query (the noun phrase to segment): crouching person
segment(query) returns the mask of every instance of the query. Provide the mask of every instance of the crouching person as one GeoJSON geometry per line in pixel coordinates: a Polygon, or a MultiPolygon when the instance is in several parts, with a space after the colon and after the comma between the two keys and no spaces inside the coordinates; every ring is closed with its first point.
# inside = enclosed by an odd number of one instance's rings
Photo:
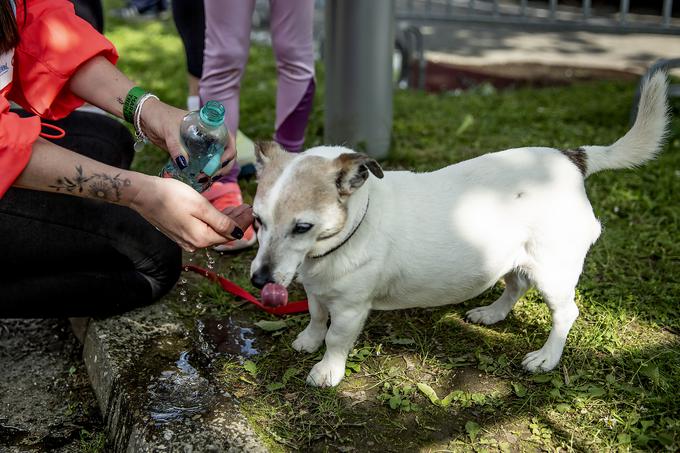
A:
{"type": "MultiPolygon", "coordinates": [[[[181,270],[181,248],[190,251],[242,238],[243,230],[190,187],[178,181],[130,171],[134,141],[126,127],[106,115],[75,111],[85,101],[134,124],[135,128],[179,163],[189,159],[179,146],[177,130],[185,113],[140,90],[114,66],[118,56],[112,44],[74,13],[72,4],[64,0],[0,0],[0,195],[0,317],[104,316],[123,312],[159,299],[173,287],[181,270]],[[21,106],[22,110],[10,110],[10,100],[21,106]]],[[[227,173],[235,156],[233,137],[224,153],[220,173],[227,173]]]]}

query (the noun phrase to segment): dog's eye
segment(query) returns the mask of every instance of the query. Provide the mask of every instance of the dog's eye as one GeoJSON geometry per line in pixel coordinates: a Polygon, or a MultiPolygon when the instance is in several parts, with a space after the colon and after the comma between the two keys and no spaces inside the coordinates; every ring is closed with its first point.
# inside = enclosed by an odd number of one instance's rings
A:
{"type": "Polygon", "coordinates": [[[293,234],[302,234],[308,232],[313,226],[313,224],[307,223],[297,223],[294,227],[292,231],[293,234]]]}

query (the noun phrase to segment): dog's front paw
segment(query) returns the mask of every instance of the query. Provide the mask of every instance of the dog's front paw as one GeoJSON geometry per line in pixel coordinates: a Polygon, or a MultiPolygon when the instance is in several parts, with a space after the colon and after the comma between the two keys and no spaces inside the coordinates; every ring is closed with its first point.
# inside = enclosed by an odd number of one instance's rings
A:
{"type": "Polygon", "coordinates": [[[344,376],[345,372],[345,366],[344,362],[332,362],[323,360],[314,365],[307,378],[307,383],[310,385],[320,387],[333,387],[339,384],[344,376]]]}
{"type": "Polygon", "coordinates": [[[554,369],[560,361],[561,354],[555,353],[544,347],[538,350],[529,353],[523,358],[522,365],[528,372],[545,372],[554,369]]]}
{"type": "Polygon", "coordinates": [[[466,318],[471,322],[479,324],[490,325],[494,324],[505,319],[507,313],[502,312],[494,308],[493,309],[493,305],[479,307],[469,310],[466,314],[466,318]]]}
{"type": "Polygon", "coordinates": [[[311,333],[307,327],[297,337],[292,344],[293,349],[299,352],[306,352],[311,353],[317,351],[322,344],[325,336],[325,332],[321,332],[317,334],[311,333]]]}

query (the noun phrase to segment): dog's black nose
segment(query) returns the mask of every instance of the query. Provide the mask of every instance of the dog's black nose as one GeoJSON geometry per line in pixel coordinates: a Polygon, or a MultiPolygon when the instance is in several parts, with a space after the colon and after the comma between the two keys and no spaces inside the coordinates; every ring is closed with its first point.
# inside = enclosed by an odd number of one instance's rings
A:
{"type": "Polygon", "coordinates": [[[274,280],[271,271],[270,267],[267,265],[265,265],[256,270],[251,277],[251,282],[256,288],[261,289],[268,283],[274,283],[274,280]]]}

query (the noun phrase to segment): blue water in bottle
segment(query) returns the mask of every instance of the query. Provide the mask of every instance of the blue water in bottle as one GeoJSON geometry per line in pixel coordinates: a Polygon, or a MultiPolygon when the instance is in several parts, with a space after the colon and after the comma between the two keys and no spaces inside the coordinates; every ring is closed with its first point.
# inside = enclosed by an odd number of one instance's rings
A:
{"type": "Polygon", "coordinates": [[[228,140],[228,129],[224,122],[225,116],[225,107],[217,101],[209,101],[198,111],[190,112],[184,117],[180,126],[180,144],[189,156],[187,167],[181,170],[172,159],[164,166],[160,173],[161,177],[171,177],[184,182],[199,192],[203,191],[209,187],[210,180],[204,183],[200,183],[196,180],[202,177],[202,173],[210,177],[221,168],[221,158],[228,140]]]}

